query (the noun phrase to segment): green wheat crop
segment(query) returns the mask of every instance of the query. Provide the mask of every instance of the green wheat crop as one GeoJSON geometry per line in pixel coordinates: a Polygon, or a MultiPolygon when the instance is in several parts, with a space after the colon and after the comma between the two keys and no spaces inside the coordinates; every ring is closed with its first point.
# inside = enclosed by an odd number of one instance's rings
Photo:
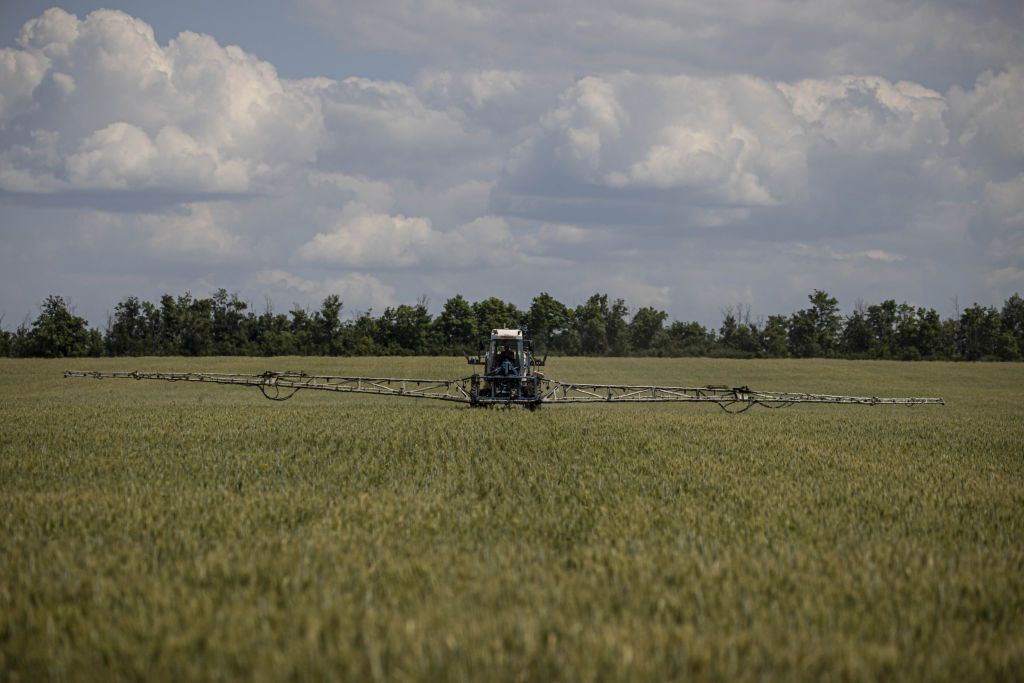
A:
{"type": "Polygon", "coordinates": [[[441,402],[304,392],[283,405],[264,401],[254,389],[193,384],[61,378],[64,368],[261,372],[270,369],[346,374],[458,377],[470,372],[453,359],[407,358],[145,359],[0,362],[0,680],[257,679],[548,681],[553,680],[939,680],[1020,679],[1024,663],[1024,365],[873,362],[551,359],[547,373],[565,380],[674,384],[745,384],[758,389],[870,395],[944,396],[946,407],[801,406],[729,416],[708,405],[556,405],[538,410],[476,410],[441,402]]]}

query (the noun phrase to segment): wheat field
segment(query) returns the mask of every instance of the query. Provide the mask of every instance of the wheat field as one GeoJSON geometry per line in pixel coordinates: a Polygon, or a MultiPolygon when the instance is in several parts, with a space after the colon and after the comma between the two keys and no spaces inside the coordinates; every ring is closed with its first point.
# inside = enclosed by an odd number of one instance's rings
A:
{"type": "Polygon", "coordinates": [[[470,374],[465,364],[449,358],[146,358],[61,361],[0,360],[0,680],[236,679],[569,681],[981,679],[1020,679],[1024,653],[1024,365],[825,361],[740,361],[693,359],[550,359],[547,374],[561,380],[699,385],[730,384],[768,390],[875,395],[943,396],[946,407],[801,406],[731,415],[700,405],[593,405],[481,410],[438,402],[303,392],[287,403],[266,402],[255,389],[176,383],[61,378],[63,369],[253,372],[274,369],[338,374],[455,377],[470,374]]]}

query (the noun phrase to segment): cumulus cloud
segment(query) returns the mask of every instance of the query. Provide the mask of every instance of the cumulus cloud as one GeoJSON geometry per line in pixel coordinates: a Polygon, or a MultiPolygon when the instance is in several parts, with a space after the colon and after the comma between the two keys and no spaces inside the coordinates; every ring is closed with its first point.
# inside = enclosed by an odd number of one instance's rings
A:
{"type": "MultiPolygon", "coordinates": [[[[23,111],[28,109],[32,94],[47,73],[47,59],[24,50],[5,48],[0,50],[0,120],[6,120],[19,112],[19,108],[23,111]]],[[[70,79],[66,75],[60,74],[61,80],[70,79]]]]}
{"type": "MultiPolygon", "coordinates": [[[[730,220],[723,208],[806,206],[821,179],[817,165],[847,177],[831,179],[837,183],[851,181],[850,174],[873,176],[881,159],[922,167],[927,161],[940,170],[950,136],[944,120],[948,105],[941,94],[910,82],[892,83],[880,77],[844,77],[783,83],[742,76],[719,77],[657,76],[621,72],[612,76],[584,78],[563,93],[558,105],[545,115],[533,134],[510,153],[498,191],[500,202],[512,197],[511,210],[524,205],[528,213],[537,213],[537,203],[522,199],[541,197],[540,210],[550,205],[552,187],[558,188],[561,199],[593,197],[591,204],[665,205],[664,212],[639,211],[637,222],[660,222],[673,213],[695,226],[714,226],[730,220]],[[718,212],[708,214],[707,208],[720,207],[718,212]],[[680,214],[680,203],[689,211],[680,214]]],[[[751,214],[740,212],[730,216],[741,221],[751,214]]]]}
{"type": "Polygon", "coordinates": [[[18,37],[19,49],[6,49],[0,59],[4,95],[0,105],[0,158],[5,168],[2,190],[24,191],[30,183],[47,190],[94,188],[121,189],[141,187],[236,192],[250,191],[284,165],[312,161],[323,136],[323,121],[319,101],[297,84],[280,79],[272,66],[235,47],[221,47],[209,36],[185,32],[161,47],[149,25],[120,11],[98,10],[81,19],[55,7],[25,24],[18,37]]]}
{"type": "Polygon", "coordinates": [[[549,258],[532,255],[523,250],[527,246],[539,246],[536,233],[532,239],[516,240],[506,219],[492,216],[483,216],[448,230],[437,229],[429,218],[376,212],[360,202],[349,202],[336,217],[329,231],[318,233],[295,251],[295,260],[348,267],[391,269],[440,265],[457,269],[472,269],[490,266],[507,266],[532,262],[538,263],[551,262],[549,258]]]}
{"type": "Polygon", "coordinates": [[[341,265],[390,268],[414,265],[419,261],[418,251],[435,237],[430,219],[374,212],[364,205],[351,202],[337,219],[333,230],[316,234],[312,240],[299,248],[295,254],[300,260],[321,262],[341,265]]]}
{"type": "Polygon", "coordinates": [[[161,127],[152,140],[141,128],[122,122],[117,122],[93,133],[81,142],[78,148],[65,161],[68,183],[75,188],[122,189],[132,187],[168,187],[206,191],[244,192],[249,186],[249,176],[246,164],[236,159],[222,161],[214,148],[205,148],[195,139],[175,126],[161,127]]]}
{"type": "MultiPolygon", "coordinates": [[[[914,83],[858,75],[777,83],[747,76],[718,77],[660,76],[620,72],[609,76],[584,78],[564,91],[553,110],[510,152],[493,197],[493,209],[541,219],[701,228],[759,224],[762,238],[902,229],[938,202],[976,200],[984,175],[963,165],[961,146],[950,131],[950,104],[944,94],[914,83]]],[[[1003,130],[984,128],[1014,147],[1016,131],[1008,125],[1003,130]]],[[[979,80],[978,91],[989,87],[985,78],[979,80]]],[[[975,90],[961,94],[965,100],[976,96],[975,90]]]]}
{"type": "Polygon", "coordinates": [[[781,83],[777,86],[786,96],[794,113],[810,135],[844,153],[859,154],[924,151],[945,145],[948,139],[948,132],[943,117],[948,107],[942,95],[918,84],[907,82],[892,83],[883,78],[868,76],[847,76],[821,80],[803,80],[793,84],[781,83]]]}

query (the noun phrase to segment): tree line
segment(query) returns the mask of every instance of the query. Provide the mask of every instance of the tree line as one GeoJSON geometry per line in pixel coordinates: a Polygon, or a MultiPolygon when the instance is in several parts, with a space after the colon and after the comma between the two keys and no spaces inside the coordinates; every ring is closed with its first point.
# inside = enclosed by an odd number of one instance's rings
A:
{"type": "Polygon", "coordinates": [[[534,297],[527,311],[495,297],[472,303],[459,294],[447,300],[437,317],[430,314],[426,300],[389,307],[376,317],[371,310],[343,319],[343,303],[337,295],[327,296],[314,312],[297,306],[287,313],[274,313],[270,306],[258,314],[235,294],[220,289],[207,298],[165,295],[156,304],[130,295],[117,304],[104,331],[89,326],[60,296],[47,296],[36,319],[12,331],[0,329],[0,355],[14,357],[183,355],[188,356],[229,355],[455,355],[474,350],[493,328],[526,326],[539,352],[557,355],[622,356],[702,356],[748,358],[823,357],[862,359],[1020,360],[1024,349],[1024,299],[1017,293],[1005,301],[1002,309],[974,304],[951,318],[942,318],[935,310],[887,300],[873,305],[858,304],[850,315],[841,315],[836,299],[820,289],[808,295],[808,306],[791,314],[754,318],[748,305],[741,304],[724,309],[718,330],[693,321],[669,321],[668,313],[649,306],[632,311],[622,299],[610,300],[607,294],[595,294],[582,304],[571,308],[545,292],[534,297]]]}

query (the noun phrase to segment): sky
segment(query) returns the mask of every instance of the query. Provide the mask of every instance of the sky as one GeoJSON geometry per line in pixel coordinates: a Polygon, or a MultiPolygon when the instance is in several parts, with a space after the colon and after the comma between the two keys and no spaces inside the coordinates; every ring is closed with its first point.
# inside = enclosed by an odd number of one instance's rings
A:
{"type": "Polygon", "coordinates": [[[7,330],[35,317],[45,296],[62,295],[93,325],[103,329],[117,302],[130,295],[156,301],[161,294],[236,292],[258,311],[317,307],[327,294],[340,294],[349,315],[426,298],[435,313],[456,292],[474,301],[494,295],[525,307],[541,291],[573,306],[597,291],[716,327],[724,308],[741,304],[759,317],[805,308],[810,291],[823,288],[845,309],[890,298],[952,314],[973,302],[997,306],[1024,287],[1024,8],[1022,2],[691,0],[356,1],[70,2],[60,5],[6,0],[0,7],[0,321],[7,330]]]}

